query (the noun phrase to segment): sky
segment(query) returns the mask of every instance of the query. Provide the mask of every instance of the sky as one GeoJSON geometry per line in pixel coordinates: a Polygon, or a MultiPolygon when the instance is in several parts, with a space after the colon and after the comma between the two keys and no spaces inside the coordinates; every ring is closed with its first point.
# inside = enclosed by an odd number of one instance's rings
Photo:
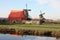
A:
{"type": "Polygon", "coordinates": [[[11,10],[21,10],[26,8],[26,2],[27,4],[27,8],[30,9],[32,10],[29,12],[30,17],[33,18],[39,18],[39,14],[41,14],[40,11],[43,11],[41,12],[46,14],[43,16],[47,19],[60,19],[60,0],[0,0],[0,17],[3,17],[8,18],[9,14],[10,14],[11,10]]]}

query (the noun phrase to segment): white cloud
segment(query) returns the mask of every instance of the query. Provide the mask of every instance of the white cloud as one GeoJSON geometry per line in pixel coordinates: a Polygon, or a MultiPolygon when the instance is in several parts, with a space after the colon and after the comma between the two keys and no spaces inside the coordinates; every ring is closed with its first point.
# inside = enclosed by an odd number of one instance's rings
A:
{"type": "Polygon", "coordinates": [[[41,6],[41,4],[45,4],[49,1],[45,0],[36,0],[36,2],[38,2],[41,6]]]}
{"type": "Polygon", "coordinates": [[[52,7],[55,8],[60,8],[60,0],[37,0],[35,1],[41,5],[46,4],[47,4],[52,7]]]}
{"type": "Polygon", "coordinates": [[[49,0],[50,3],[49,4],[51,7],[56,8],[60,8],[60,1],[56,0],[49,0]]]}

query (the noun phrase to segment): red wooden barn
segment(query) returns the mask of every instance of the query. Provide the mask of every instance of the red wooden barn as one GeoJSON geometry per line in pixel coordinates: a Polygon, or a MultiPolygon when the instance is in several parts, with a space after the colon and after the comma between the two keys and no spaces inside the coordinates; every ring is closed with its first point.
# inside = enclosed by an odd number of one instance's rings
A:
{"type": "Polygon", "coordinates": [[[24,10],[12,10],[10,13],[9,17],[8,18],[9,21],[17,21],[26,20],[26,17],[24,13],[24,10]]]}

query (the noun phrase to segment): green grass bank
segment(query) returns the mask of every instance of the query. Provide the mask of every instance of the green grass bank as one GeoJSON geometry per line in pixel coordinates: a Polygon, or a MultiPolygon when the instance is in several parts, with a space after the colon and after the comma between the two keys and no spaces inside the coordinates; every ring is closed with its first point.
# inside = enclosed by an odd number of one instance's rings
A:
{"type": "Polygon", "coordinates": [[[60,24],[46,24],[40,25],[36,25],[24,24],[15,24],[13,25],[0,25],[0,28],[13,28],[17,30],[22,29],[29,30],[33,30],[46,31],[60,31],[60,24]]]}

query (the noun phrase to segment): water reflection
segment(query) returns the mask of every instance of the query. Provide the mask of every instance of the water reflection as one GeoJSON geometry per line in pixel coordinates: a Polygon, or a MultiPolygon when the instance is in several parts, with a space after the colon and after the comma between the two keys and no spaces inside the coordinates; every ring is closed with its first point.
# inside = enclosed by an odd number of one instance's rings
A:
{"type": "MultiPolygon", "coordinates": [[[[20,36],[16,35],[18,36],[15,35],[5,34],[0,34],[0,40],[57,40],[55,37],[46,37],[34,36],[27,36],[29,35],[20,36]]],[[[58,40],[59,40],[60,40],[59,38],[58,40]]]]}

